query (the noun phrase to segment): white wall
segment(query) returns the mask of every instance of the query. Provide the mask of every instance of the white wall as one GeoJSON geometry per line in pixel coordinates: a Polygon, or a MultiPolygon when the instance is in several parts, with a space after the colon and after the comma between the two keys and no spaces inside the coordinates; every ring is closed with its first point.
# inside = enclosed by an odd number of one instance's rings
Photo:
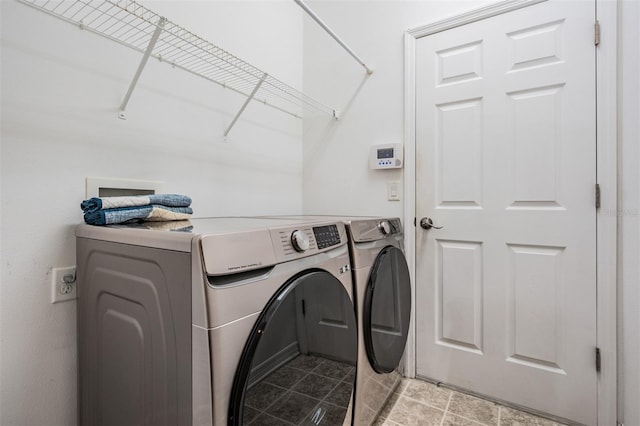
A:
{"type": "MultiPolygon", "coordinates": [[[[2,358],[3,348],[1,312],[2,310],[1,305],[3,298],[3,284],[2,286],[3,266],[4,262],[0,256],[0,389],[2,388],[3,378],[1,366],[2,366],[2,358]]],[[[2,214],[2,174],[0,168],[0,255],[2,252],[2,236],[1,232],[2,214]]],[[[0,394],[0,422],[3,417],[3,402],[0,394]]],[[[0,134],[0,167],[2,163],[2,138],[0,134]]],[[[3,17],[2,7],[0,7],[0,25],[3,17]]],[[[2,45],[0,42],[0,62],[2,57],[2,45]]],[[[2,68],[0,65],[0,83],[2,80],[2,68]]],[[[2,97],[2,84],[0,84],[0,100],[2,97]]],[[[1,124],[1,117],[2,113],[0,108],[0,126],[1,124]]]]}
{"type": "MultiPolygon", "coordinates": [[[[320,116],[304,121],[304,212],[310,213],[370,214],[403,216],[403,203],[385,201],[387,181],[402,180],[402,171],[370,171],[367,167],[368,150],[371,144],[403,141],[403,32],[408,28],[432,22],[490,2],[480,1],[434,1],[416,2],[394,1],[316,1],[307,2],[376,72],[367,78],[363,69],[308,18],[304,18],[304,88],[308,93],[335,103],[337,108],[344,110],[342,120],[333,123],[320,116]]],[[[619,180],[619,211],[607,213],[619,218],[619,351],[620,420],[627,426],[640,426],[640,249],[640,56],[640,3],[636,0],[621,0],[620,4],[619,41],[619,145],[620,149],[619,180]]],[[[616,143],[610,140],[599,143],[616,143]]]]}
{"type": "MultiPolygon", "coordinates": [[[[141,55],[12,1],[0,1],[1,46],[0,231],[0,425],[75,423],[75,303],[49,304],[49,268],[74,264],[73,226],[82,220],[78,204],[84,196],[84,176],[102,176],[162,180],[168,192],[182,192],[193,196],[196,216],[241,214],[314,213],[401,215],[403,202],[386,201],[386,182],[402,179],[402,171],[370,171],[366,163],[370,144],[403,141],[403,31],[484,4],[490,1],[309,1],[310,6],[376,71],[368,78],[362,68],[308,18],[303,18],[293,2],[256,2],[143,2],[149,7],[297,87],[301,87],[304,49],[304,90],[342,111],[342,119],[336,123],[326,116],[312,116],[302,122],[259,105],[251,105],[224,144],[220,135],[243,100],[178,70],[151,60],[130,102],[127,122],[114,117],[141,55]]],[[[640,289],[640,175],[638,171],[640,127],[639,46],[640,5],[634,0],[622,1],[620,84],[620,209],[620,255],[620,346],[621,350],[620,377],[625,425],[640,424],[640,289]]]]}
{"type": "MultiPolygon", "coordinates": [[[[117,119],[117,109],[142,55],[14,1],[2,1],[1,114],[1,256],[0,341],[1,425],[74,424],[76,420],[76,357],[75,302],[50,305],[50,268],[75,264],[74,226],[82,220],[79,204],[84,197],[84,180],[87,175],[165,181],[164,191],[192,195],[195,216],[301,213],[302,209],[302,121],[259,104],[251,104],[233,129],[226,144],[221,135],[244,99],[211,83],[151,59],[130,101],[127,121],[117,119]]],[[[298,88],[302,82],[302,13],[292,2],[255,1],[249,2],[151,2],[142,3],[298,88]]]]}
{"type": "Polygon", "coordinates": [[[640,166],[640,46],[638,42],[640,38],[640,4],[635,0],[625,0],[620,3],[619,91],[619,168],[619,211],[614,213],[619,219],[619,326],[619,358],[620,420],[627,426],[640,425],[640,335],[640,166]]]}
{"type": "Polygon", "coordinates": [[[310,95],[323,100],[342,112],[342,118],[336,123],[325,117],[304,117],[304,213],[402,216],[403,201],[387,201],[387,182],[402,181],[402,170],[368,170],[369,147],[374,144],[403,142],[403,99],[404,55],[403,34],[409,28],[435,21],[491,2],[489,1],[330,1],[316,0],[307,3],[375,72],[367,77],[365,70],[314,22],[306,16],[304,20],[304,90],[310,95]]]}

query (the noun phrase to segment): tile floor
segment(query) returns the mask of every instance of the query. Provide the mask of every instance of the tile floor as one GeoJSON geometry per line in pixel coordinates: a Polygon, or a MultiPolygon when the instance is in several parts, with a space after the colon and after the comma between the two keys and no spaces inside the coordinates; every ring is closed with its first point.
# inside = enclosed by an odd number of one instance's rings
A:
{"type": "Polygon", "coordinates": [[[497,426],[555,426],[560,424],[549,420],[538,417],[491,402],[454,391],[419,380],[411,379],[404,379],[379,416],[375,426],[412,426],[416,425],[425,426],[437,425],[444,426],[478,426],[482,425],[497,426]]]}
{"type": "Polygon", "coordinates": [[[321,424],[332,425],[342,425],[350,401],[355,372],[355,367],[319,357],[300,355],[268,376],[249,390],[245,398],[245,406],[243,416],[243,424],[252,426],[289,425],[315,425],[321,419],[321,424]]]}
{"type": "MultiPolygon", "coordinates": [[[[251,388],[246,394],[243,424],[253,426],[314,425],[318,423],[329,426],[341,426],[349,403],[355,371],[353,366],[313,356],[300,355],[251,388]],[[318,422],[319,412],[323,415],[322,421],[318,422]]],[[[561,424],[497,404],[415,379],[403,379],[374,424],[378,426],[557,426],[561,424]]]]}

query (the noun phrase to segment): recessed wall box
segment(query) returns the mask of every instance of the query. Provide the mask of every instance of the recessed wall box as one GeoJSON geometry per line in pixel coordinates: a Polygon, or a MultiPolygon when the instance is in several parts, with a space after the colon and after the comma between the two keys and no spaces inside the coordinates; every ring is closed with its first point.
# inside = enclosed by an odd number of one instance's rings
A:
{"type": "Polygon", "coordinates": [[[124,196],[146,195],[162,193],[163,182],[155,181],[149,181],[129,179],[94,177],[86,177],[86,198],[97,197],[124,196]]]}
{"type": "Polygon", "coordinates": [[[375,145],[370,147],[369,164],[369,169],[394,169],[403,167],[403,145],[399,143],[394,143],[388,144],[375,145]]]}

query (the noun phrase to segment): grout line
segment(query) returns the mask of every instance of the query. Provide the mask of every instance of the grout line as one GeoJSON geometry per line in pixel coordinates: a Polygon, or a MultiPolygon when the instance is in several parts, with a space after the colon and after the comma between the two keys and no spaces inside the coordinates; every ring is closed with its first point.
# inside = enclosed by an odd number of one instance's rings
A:
{"type": "MultiPolygon", "coordinates": [[[[454,417],[456,417],[467,421],[473,424],[473,425],[484,426],[493,426],[485,423],[479,422],[476,420],[468,418],[458,414],[452,413],[448,413],[450,414],[454,417]]],[[[497,425],[492,425],[495,426],[497,425]]]]}
{"type": "MultiPolygon", "coordinates": [[[[451,392],[446,406],[444,410],[445,414],[440,423],[440,426],[442,426],[447,415],[450,414],[473,423],[474,425],[483,426],[500,426],[502,422],[502,410],[509,409],[535,419],[540,420],[553,422],[559,426],[566,426],[565,424],[521,410],[512,407],[508,407],[497,402],[486,399],[475,395],[457,391],[443,386],[442,389],[446,389],[451,392]],[[455,413],[450,411],[450,407],[454,394],[462,395],[494,405],[497,409],[497,422],[492,425],[481,422],[475,419],[469,418],[462,414],[455,413]]],[[[441,408],[435,407],[423,401],[412,398],[408,396],[404,396],[404,391],[408,388],[408,384],[399,395],[403,398],[426,405],[441,410],[441,408]]],[[[428,381],[422,381],[436,386],[436,384],[428,381]]],[[[410,382],[413,380],[421,380],[419,379],[408,379],[404,379],[410,382]]]]}
{"type": "Polygon", "coordinates": [[[433,405],[423,400],[419,400],[405,395],[399,395],[402,397],[407,399],[411,401],[420,403],[420,404],[428,406],[428,407],[437,409],[441,411],[446,411],[446,408],[448,407],[448,403],[447,403],[447,407],[443,408],[433,405]]]}
{"type": "Polygon", "coordinates": [[[453,396],[453,392],[451,390],[450,395],[445,408],[443,416],[440,423],[441,426],[444,424],[444,421],[448,413],[449,406],[451,402],[453,396]]]}
{"type": "MultiPolygon", "coordinates": [[[[341,408],[345,408],[337,404],[333,403],[330,401],[326,401],[326,398],[333,394],[334,390],[335,392],[339,386],[343,383],[342,381],[338,381],[338,382],[321,400],[321,402],[326,402],[326,403],[341,407],[341,408]]],[[[351,389],[351,393],[353,396],[353,385],[351,389]]]]}
{"type": "MultiPolygon", "coordinates": [[[[272,414],[267,413],[267,410],[273,406],[278,402],[284,398],[288,393],[298,393],[290,389],[294,386],[287,388],[286,388],[270,383],[266,383],[268,384],[281,389],[284,389],[285,391],[282,395],[274,400],[271,404],[264,408],[265,409],[261,412],[263,413],[279,419],[281,418],[274,416],[270,415],[272,414]]],[[[307,373],[303,378],[307,376],[310,373],[307,373]]],[[[287,421],[283,419],[282,419],[280,420],[287,421]]],[[[289,423],[293,424],[294,423],[288,422],[289,423]]],[[[302,380],[301,378],[300,381],[302,380]]],[[[304,395],[307,396],[309,395],[304,395]]]]}
{"type": "MultiPolygon", "coordinates": [[[[269,405],[262,410],[260,410],[255,407],[249,407],[257,411],[258,413],[252,421],[251,424],[261,415],[263,414],[287,423],[287,424],[294,425],[292,422],[275,416],[266,411],[280,401],[288,394],[296,394],[318,401],[311,410],[301,421],[302,422],[322,403],[328,404],[342,409],[346,408],[326,400],[343,382],[343,381],[350,373],[346,373],[342,380],[331,377],[315,372],[326,360],[323,359],[318,365],[310,369],[294,367],[289,365],[292,360],[280,367],[278,370],[283,367],[287,367],[304,373],[300,378],[288,387],[285,387],[271,382],[261,381],[261,382],[285,391],[281,396],[277,398],[269,405]],[[337,382],[333,388],[321,399],[293,390],[294,387],[312,374],[322,378],[337,382]]],[[[346,409],[348,410],[348,405],[346,409]]]]}
{"type": "MultiPolygon", "coordinates": [[[[305,374],[299,379],[288,387],[281,386],[281,385],[270,382],[264,380],[259,383],[264,383],[278,388],[283,389],[287,391],[291,390],[292,388],[306,378],[311,373],[307,372],[305,372],[305,374]]],[[[280,369],[276,370],[277,371],[280,369]]]]}
{"type": "Polygon", "coordinates": [[[489,426],[498,426],[496,425],[492,425],[485,423],[483,423],[477,420],[470,418],[464,416],[456,413],[451,412],[448,414],[450,414],[455,417],[459,417],[460,418],[468,421],[476,425],[489,426]]]}
{"type": "Polygon", "coordinates": [[[428,404],[423,401],[418,400],[407,396],[404,396],[400,394],[398,397],[398,399],[392,408],[393,409],[389,412],[389,416],[387,416],[387,418],[390,416],[394,409],[396,404],[402,399],[406,399],[410,401],[415,402],[426,407],[434,409],[443,413],[443,417],[440,423],[441,426],[446,412],[446,411],[441,408],[428,404]]]}
{"type": "Polygon", "coordinates": [[[286,420],[268,413],[264,411],[255,410],[259,412],[258,413],[252,421],[248,423],[249,426],[255,423],[258,418],[262,415],[281,421],[287,424],[287,425],[296,426],[295,424],[286,420]]]}

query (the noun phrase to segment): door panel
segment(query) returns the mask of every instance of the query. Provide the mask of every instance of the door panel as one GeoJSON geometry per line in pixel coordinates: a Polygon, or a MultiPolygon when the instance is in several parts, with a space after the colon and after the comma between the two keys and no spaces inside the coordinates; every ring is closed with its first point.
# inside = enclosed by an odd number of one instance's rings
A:
{"type": "Polygon", "coordinates": [[[481,353],[483,344],[482,335],[482,245],[475,242],[466,242],[438,241],[438,263],[441,267],[438,272],[436,296],[436,335],[439,342],[460,349],[481,353]]]}
{"type": "Polygon", "coordinates": [[[463,100],[437,105],[437,145],[436,149],[439,154],[439,164],[437,178],[439,185],[437,189],[437,206],[442,207],[479,208],[482,204],[482,128],[483,104],[481,98],[463,100]],[[459,123],[466,123],[462,127],[459,123]]]}
{"type": "Polygon", "coordinates": [[[349,297],[345,297],[345,291],[343,287],[335,285],[330,285],[328,278],[332,278],[327,274],[316,274],[308,278],[304,286],[299,287],[303,295],[304,311],[304,319],[308,352],[314,354],[349,363],[355,362],[357,355],[357,346],[352,344],[353,336],[355,332],[355,326],[353,322],[354,310],[353,303],[349,297]]]}
{"type": "Polygon", "coordinates": [[[563,355],[563,341],[559,338],[564,334],[561,307],[567,304],[563,299],[563,279],[557,275],[562,269],[562,256],[565,248],[516,245],[509,245],[509,268],[511,272],[508,283],[508,330],[507,334],[509,361],[544,369],[555,369],[564,374],[560,366],[566,364],[563,355]]]}
{"type": "Polygon", "coordinates": [[[429,217],[444,229],[417,229],[416,290],[417,374],[574,421],[593,425],[597,417],[597,377],[593,363],[596,340],[596,215],[593,193],[596,181],[595,98],[595,48],[593,44],[595,1],[566,2],[552,0],[421,38],[416,43],[416,217],[429,217]]]}

